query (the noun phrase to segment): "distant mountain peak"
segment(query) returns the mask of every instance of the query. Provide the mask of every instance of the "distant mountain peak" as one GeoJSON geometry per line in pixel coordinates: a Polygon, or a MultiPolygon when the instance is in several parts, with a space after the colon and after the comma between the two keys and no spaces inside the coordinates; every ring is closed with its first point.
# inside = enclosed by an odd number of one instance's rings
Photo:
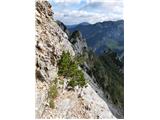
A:
{"type": "Polygon", "coordinates": [[[79,24],[77,25],[90,25],[90,23],[88,22],[83,22],[79,24]]]}

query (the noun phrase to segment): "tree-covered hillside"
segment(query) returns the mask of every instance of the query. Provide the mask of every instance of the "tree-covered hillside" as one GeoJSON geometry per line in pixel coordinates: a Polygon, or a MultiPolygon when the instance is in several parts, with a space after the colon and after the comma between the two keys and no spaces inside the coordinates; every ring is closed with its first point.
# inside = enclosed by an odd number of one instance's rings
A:
{"type": "Polygon", "coordinates": [[[94,53],[90,51],[89,54],[89,58],[87,62],[90,67],[90,69],[88,72],[90,75],[91,77],[93,74],[96,79],[96,82],[101,86],[103,90],[105,95],[106,95],[106,98],[111,99],[111,100],[115,106],[119,107],[123,113],[124,103],[124,77],[123,68],[124,64],[123,60],[120,60],[116,52],[113,52],[113,51],[109,49],[108,51],[99,56],[95,55],[94,53]]]}
{"type": "Polygon", "coordinates": [[[100,54],[104,52],[106,48],[108,48],[112,49],[112,50],[117,52],[119,56],[121,56],[123,55],[124,47],[124,21],[122,20],[118,20],[120,21],[109,21],[101,22],[93,24],[85,24],[87,25],[80,24],[74,27],[68,29],[73,32],[73,31],[77,30],[81,31],[81,32],[85,39],[86,38],[87,45],[94,51],[95,51],[96,54],[100,54]]]}

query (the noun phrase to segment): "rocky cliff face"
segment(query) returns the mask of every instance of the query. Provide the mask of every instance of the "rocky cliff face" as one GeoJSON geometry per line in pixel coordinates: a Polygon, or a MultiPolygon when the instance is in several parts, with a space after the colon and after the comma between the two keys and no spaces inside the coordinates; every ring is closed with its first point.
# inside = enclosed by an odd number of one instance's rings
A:
{"type": "Polygon", "coordinates": [[[57,76],[57,69],[58,71],[57,65],[57,61],[62,53],[62,51],[69,51],[71,55],[75,56],[75,52],[74,52],[70,42],[68,41],[68,37],[61,29],[56,23],[53,19],[52,15],[51,6],[47,1],[42,1],[38,0],[37,2],[36,0],[36,116],[39,117],[40,117],[43,112],[45,106],[47,102],[47,96],[50,82],[54,80],[57,76]]]}
{"type": "Polygon", "coordinates": [[[36,0],[36,52],[35,50],[36,56],[36,98],[36,118],[46,118],[50,119],[57,118],[109,118],[115,118],[110,111],[106,102],[97,94],[100,93],[103,97],[103,93],[96,84],[92,83],[92,80],[88,74],[84,72],[86,81],[87,79],[89,84],[88,83],[87,87],[82,89],[82,97],[80,98],[78,97],[80,90],[77,86],[74,91],[69,91],[65,89],[66,82],[67,80],[57,74],[58,70],[58,66],[57,63],[60,58],[63,51],[67,51],[74,57],[78,53],[82,52],[82,48],[87,47],[84,43],[82,46],[82,42],[78,38],[78,43],[72,44],[68,36],[59,26],[53,18],[53,13],[51,9],[52,6],[46,1],[42,0],[36,0]],[[57,88],[58,90],[58,95],[55,99],[55,108],[53,109],[49,107],[48,94],[50,84],[56,80],[64,80],[64,85],[58,84],[57,88]],[[97,91],[94,90],[97,89],[97,91]]]}
{"type": "Polygon", "coordinates": [[[67,28],[62,22],[58,21],[56,21],[57,23],[64,32],[69,36],[69,40],[72,44],[72,46],[74,50],[76,53],[77,54],[81,55],[85,52],[88,51],[88,47],[86,41],[82,36],[81,32],[77,30],[73,32],[70,32],[67,28]]]}
{"type": "Polygon", "coordinates": [[[73,46],[73,48],[76,54],[80,54],[81,56],[84,52],[88,51],[88,47],[86,41],[82,36],[81,32],[79,31],[75,31],[70,35],[69,40],[72,44],[73,46]]]}

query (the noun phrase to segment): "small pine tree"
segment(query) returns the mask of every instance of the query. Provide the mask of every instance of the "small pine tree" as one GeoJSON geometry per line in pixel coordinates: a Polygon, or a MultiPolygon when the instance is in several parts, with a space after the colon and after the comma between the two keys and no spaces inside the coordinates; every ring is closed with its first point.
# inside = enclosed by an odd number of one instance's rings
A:
{"type": "Polygon", "coordinates": [[[58,75],[59,73],[59,75],[63,75],[64,77],[72,79],[68,82],[68,86],[72,87],[73,88],[78,85],[78,86],[82,87],[86,85],[86,83],[83,72],[82,71],[78,69],[78,63],[79,63],[77,58],[75,59],[71,59],[71,57],[68,51],[67,53],[65,52],[63,52],[61,58],[58,63],[59,67],[58,75]]]}
{"type": "Polygon", "coordinates": [[[58,63],[59,69],[58,74],[60,75],[67,76],[67,75],[69,71],[69,67],[71,60],[70,53],[68,52],[66,53],[63,51],[61,58],[58,63]]]}

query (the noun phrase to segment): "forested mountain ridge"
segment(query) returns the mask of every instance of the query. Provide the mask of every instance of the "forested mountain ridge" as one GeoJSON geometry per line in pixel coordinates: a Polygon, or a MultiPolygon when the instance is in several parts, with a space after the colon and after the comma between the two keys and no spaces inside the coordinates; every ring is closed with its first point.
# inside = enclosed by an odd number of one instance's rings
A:
{"type": "Polygon", "coordinates": [[[68,29],[73,32],[73,31],[77,30],[81,31],[82,35],[86,38],[86,43],[87,41],[88,47],[90,47],[96,54],[100,54],[102,53],[107,49],[112,49],[112,50],[117,52],[119,56],[123,57],[124,45],[124,22],[123,20],[119,20],[117,21],[108,21],[100,22],[93,24],[88,24],[82,25],[84,24],[79,24],[76,26],[69,28],[68,29]]]}

